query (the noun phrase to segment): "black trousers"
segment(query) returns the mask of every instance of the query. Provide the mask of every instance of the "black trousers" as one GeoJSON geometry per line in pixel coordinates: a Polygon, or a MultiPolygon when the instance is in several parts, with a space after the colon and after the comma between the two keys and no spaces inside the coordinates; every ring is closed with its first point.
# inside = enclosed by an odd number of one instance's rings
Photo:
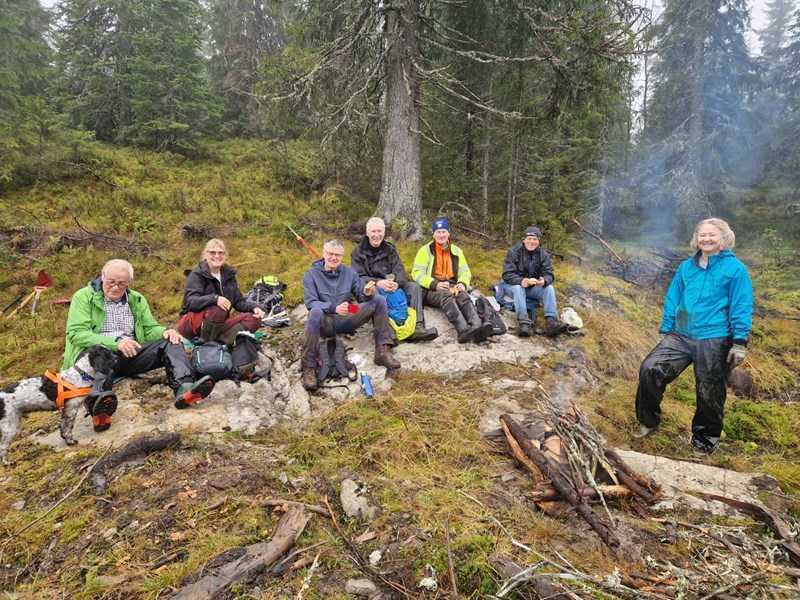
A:
{"type": "Polygon", "coordinates": [[[122,353],[116,352],[117,359],[112,372],[108,373],[96,373],[89,396],[99,396],[104,393],[112,390],[114,378],[137,375],[158,368],[165,367],[169,386],[175,391],[181,384],[195,381],[195,375],[183,344],[174,344],[168,340],[164,339],[143,344],[135,356],[126,358],[122,353]]]}
{"type": "Polygon", "coordinates": [[[661,419],[661,403],[666,386],[677,378],[691,363],[695,367],[696,409],[692,423],[692,445],[709,452],[718,444],[722,429],[727,389],[726,380],[728,373],[727,355],[732,345],[732,337],[695,340],[672,332],[651,351],[640,366],[639,381],[636,397],[636,414],[640,423],[648,427],[658,426],[661,419]]]}

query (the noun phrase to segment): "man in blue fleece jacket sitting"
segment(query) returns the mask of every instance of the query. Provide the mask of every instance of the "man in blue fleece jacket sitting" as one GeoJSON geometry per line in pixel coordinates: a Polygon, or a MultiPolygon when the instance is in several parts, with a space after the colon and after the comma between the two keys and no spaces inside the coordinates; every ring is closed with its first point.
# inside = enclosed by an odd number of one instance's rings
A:
{"type": "Polygon", "coordinates": [[[309,391],[318,388],[316,372],[318,349],[321,336],[327,337],[354,332],[360,326],[371,320],[374,326],[375,344],[374,363],[391,369],[398,369],[402,366],[393,355],[394,336],[389,322],[386,298],[376,293],[374,282],[365,283],[353,269],[341,263],[344,252],[343,244],[337,240],[330,240],[323,246],[323,258],[315,261],[303,277],[304,302],[309,311],[305,332],[301,362],[303,387],[309,391]],[[355,298],[357,303],[350,303],[351,298],[355,298]]]}

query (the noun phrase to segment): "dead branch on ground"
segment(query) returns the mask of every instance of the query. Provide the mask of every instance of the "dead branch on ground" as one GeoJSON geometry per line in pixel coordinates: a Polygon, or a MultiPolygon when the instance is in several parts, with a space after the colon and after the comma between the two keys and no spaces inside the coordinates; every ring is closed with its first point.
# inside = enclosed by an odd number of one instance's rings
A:
{"type": "Polygon", "coordinates": [[[573,223],[582,231],[588,235],[596,239],[601,245],[605,249],[620,263],[625,263],[626,261],[604,240],[598,235],[584,228],[582,224],[575,219],[572,219],[573,223]]]}
{"type": "Polygon", "coordinates": [[[91,481],[96,493],[99,494],[105,491],[114,475],[113,470],[122,463],[141,459],[153,453],[176,445],[180,440],[180,435],[176,433],[164,434],[137,439],[127,445],[96,464],[91,472],[91,481]]]}
{"type": "Polygon", "coordinates": [[[245,547],[238,557],[215,568],[203,568],[207,573],[198,580],[179,589],[171,598],[175,600],[200,600],[218,597],[235,585],[255,578],[289,549],[301,535],[311,517],[304,510],[293,508],[282,516],[276,527],[271,541],[256,543],[245,547]]]}

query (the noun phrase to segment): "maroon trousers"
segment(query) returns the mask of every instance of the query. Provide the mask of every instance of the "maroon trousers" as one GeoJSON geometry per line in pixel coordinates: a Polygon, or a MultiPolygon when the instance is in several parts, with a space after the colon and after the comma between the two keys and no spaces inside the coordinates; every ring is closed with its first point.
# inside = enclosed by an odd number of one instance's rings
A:
{"type": "Polygon", "coordinates": [[[218,306],[213,305],[200,312],[190,312],[183,315],[179,320],[177,326],[177,331],[184,337],[191,340],[199,336],[200,331],[203,320],[207,320],[221,324],[219,335],[225,332],[235,325],[241,323],[241,325],[251,333],[255,333],[261,326],[261,320],[252,313],[242,313],[229,317],[227,312],[218,306]]]}

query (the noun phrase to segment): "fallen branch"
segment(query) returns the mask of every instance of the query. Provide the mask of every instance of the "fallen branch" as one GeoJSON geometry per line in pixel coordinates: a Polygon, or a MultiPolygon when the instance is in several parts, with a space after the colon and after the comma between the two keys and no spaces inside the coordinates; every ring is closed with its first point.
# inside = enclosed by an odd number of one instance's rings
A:
{"type": "Polygon", "coordinates": [[[303,508],[311,512],[330,518],[331,514],[325,508],[318,506],[295,501],[280,499],[269,499],[264,502],[264,507],[282,507],[287,506],[299,508],[303,508]]]}
{"type": "Polygon", "coordinates": [[[585,233],[596,239],[607,251],[611,253],[616,260],[621,263],[625,263],[626,261],[616,253],[610,245],[606,242],[598,235],[584,228],[576,219],[572,219],[573,223],[574,223],[585,233]]]}
{"type": "Polygon", "coordinates": [[[718,495],[700,492],[696,492],[699,496],[720,501],[733,507],[742,512],[751,516],[757,520],[767,524],[770,528],[781,540],[781,544],[789,553],[791,559],[796,565],[800,565],[800,547],[794,539],[790,532],[789,528],[780,516],[766,508],[747,502],[737,500],[718,495]]]}
{"type": "Polygon", "coordinates": [[[241,556],[213,570],[198,580],[178,590],[171,598],[175,600],[201,600],[215,598],[227,591],[236,584],[251,580],[256,577],[290,548],[302,533],[311,517],[302,510],[293,508],[280,519],[270,542],[261,542],[247,546],[241,556]]]}
{"type": "Polygon", "coordinates": [[[135,440],[116,452],[96,464],[91,471],[91,481],[96,493],[104,493],[113,477],[113,469],[124,462],[135,460],[156,452],[176,445],[180,440],[180,435],[176,433],[168,433],[160,435],[142,438],[135,440]]]}

